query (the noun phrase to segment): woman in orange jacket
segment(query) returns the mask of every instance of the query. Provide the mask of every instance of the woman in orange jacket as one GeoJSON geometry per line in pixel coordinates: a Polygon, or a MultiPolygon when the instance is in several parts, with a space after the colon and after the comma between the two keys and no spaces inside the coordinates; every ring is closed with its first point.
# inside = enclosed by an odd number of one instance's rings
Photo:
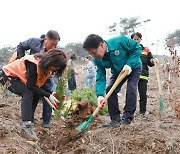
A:
{"type": "Polygon", "coordinates": [[[34,55],[27,55],[3,67],[1,72],[0,73],[0,81],[3,85],[7,85],[8,81],[11,84],[8,88],[10,91],[21,96],[22,97],[21,108],[21,115],[22,121],[21,125],[22,131],[27,137],[33,140],[34,140],[38,139],[35,132],[34,131],[34,126],[32,122],[34,121],[34,113],[40,97],[44,96],[49,98],[52,103],[55,103],[59,101],[50,93],[46,90],[45,84],[44,84],[51,74],[55,71],[59,74],[62,74],[67,64],[67,59],[65,54],[62,50],[58,49],[52,49],[48,52],[38,53],[34,55]]]}

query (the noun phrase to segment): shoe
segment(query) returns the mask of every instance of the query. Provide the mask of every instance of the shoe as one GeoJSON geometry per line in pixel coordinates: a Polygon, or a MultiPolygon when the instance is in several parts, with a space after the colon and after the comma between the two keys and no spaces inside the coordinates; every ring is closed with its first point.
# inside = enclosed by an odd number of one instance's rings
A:
{"type": "Polygon", "coordinates": [[[118,127],[122,124],[120,122],[115,120],[111,120],[110,122],[101,126],[103,128],[111,128],[109,127],[116,128],[118,127]]]}
{"type": "Polygon", "coordinates": [[[38,138],[34,130],[34,127],[32,123],[30,122],[32,121],[23,121],[21,124],[21,131],[22,135],[26,137],[27,139],[35,141],[39,139],[38,138]]]}
{"type": "Polygon", "coordinates": [[[144,118],[145,117],[145,113],[140,113],[139,117],[140,115],[140,118],[144,118]]]}
{"type": "Polygon", "coordinates": [[[43,122],[43,128],[51,128],[51,125],[48,121],[47,123],[43,122]]]}
{"type": "Polygon", "coordinates": [[[122,96],[122,95],[119,91],[117,94],[118,97],[122,96]]]}
{"type": "Polygon", "coordinates": [[[131,123],[132,119],[133,118],[122,118],[121,120],[121,124],[129,125],[131,123]]]}
{"type": "Polygon", "coordinates": [[[31,122],[34,128],[35,124],[35,119],[34,119],[32,120],[31,121],[31,122]]]}

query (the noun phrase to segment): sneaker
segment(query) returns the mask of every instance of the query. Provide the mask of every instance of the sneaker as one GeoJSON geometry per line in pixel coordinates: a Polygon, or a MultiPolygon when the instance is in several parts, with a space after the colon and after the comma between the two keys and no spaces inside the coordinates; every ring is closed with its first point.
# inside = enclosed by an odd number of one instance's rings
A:
{"type": "Polygon", "coordinates": [[[32,120],[31,121],[31,122],[34,128],[35,124],[35,119],[34,119],[32,120]]]}
{"type": "Polygon", "coordinates": [[[120,122],[115,120],[111,120],[110,122],[101,126],[103,128],[111,128],[109,127],[115,128],[119,127],[121,123],[120,122]]]}
{"type": "Polygon", "coordinates": [[[144,118],[145,117],[145,113],[140,113],[139,117],[140,115],[140,118],[144,118]]]}
{"type": "Polygon", "coordinates": [[[34,141],[38,140],[38,138],[34,130],[34,127],[32,123],[30,122],[32,121],[23,121],[21,124],[21,132],[27,139],[32,140],[36,140],[34,141]]]}
{"type": "Polygon", "coordinates": [[[48,123],[43,122],[43,128],[51,128],[51,125],[48,121],[48,123]]]}
{"type": "Polygon", "coordinates": [[[121,92],[118,92],[117,95],[119,97],[123,96],[122,95],[121,92]]]}
{"type": "Polygon", "coordinates": [[[121,124],[129,125],[131,123],[132,119],[133,118],[122,118],[121,120],[121,124]]]}

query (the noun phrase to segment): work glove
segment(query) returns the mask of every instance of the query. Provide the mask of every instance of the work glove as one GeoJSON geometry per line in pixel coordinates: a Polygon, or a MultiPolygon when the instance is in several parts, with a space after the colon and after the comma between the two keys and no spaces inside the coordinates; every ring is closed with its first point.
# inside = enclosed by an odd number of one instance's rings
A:
{"type": "Polygon", "coordinates": [[[66,96],[64,94],[62,97],[62,101],[65,101],[66,100],[66,96]]]}
{"type": "Polygon", "coordinates": [[[59,102],[56,97],[52,94],[49,96],[49,100],[53,103],[54,106],[58,104],[59,102]]]}
{"type": "Polygon", "coordinates": [[[123,73],[124,71],[128,70],[128,74],[126,75],[129,75],[132,71],[131,67],[128,65],[124,65],[123,70],[122,68],[123,73]]]}
{"type": "Polygon", "coordinates": [[[55,97],[57,97],[57,93],[56,92],[52,92],[52,95],[55,97]]]}
{"type": "Polygon", "coordinates": [[[154,64],[156,64],[160,61],[156,58],[152,58],[154,59],[152,60],[154,64]]]}
{"type": "Polygon", "coordinates": [[[103,109],[106,103],[104,100],[104,97],[102,96],[98,96],[97,101],[97,103],[101,110],[102,109],[103,109]]]}
{"type": "MultiPolygon", "coordinates": [[[[64,94],[62,97],[62,101],[65,101],[66,100],[66,96],[64,94]]],[[[57,94],[58,93],[54,92],[51,94],[57,98],[57,94]]]]}

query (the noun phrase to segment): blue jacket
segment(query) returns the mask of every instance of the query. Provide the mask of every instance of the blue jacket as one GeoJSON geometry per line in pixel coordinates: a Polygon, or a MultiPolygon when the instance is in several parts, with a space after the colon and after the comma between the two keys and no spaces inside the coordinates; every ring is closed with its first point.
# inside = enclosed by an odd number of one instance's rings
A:
{"type": "Polygon", "coordinates": [[[25,51],[30,50],[30,54],[34,54],[40,52],[42,49],[43,51],[44,45],[44,40],[40,38],[31,38],[23,42],[19,42],[21,43],[17,46],[17,58],[20,59],[20,58],[25,56],[25,51]]]}
{"type": "Polygon", "coordinates": [[[104,96],[106,83],[106,68],[110,68],[112,74],[116,74],[118,75],[126,64],[130,66],[132,70],[138,68],[140,68],[142,65],[140,57],[142,49],[140,45],[133,40],[125,36],[119,36],[110,39],[106,41],[108,48],[108,52],[104,55],[105,56],[101,59],[94,58],[94,62],[98,69],[97,68],[96,77],[96,92],[97,96],[104,96]]]}

